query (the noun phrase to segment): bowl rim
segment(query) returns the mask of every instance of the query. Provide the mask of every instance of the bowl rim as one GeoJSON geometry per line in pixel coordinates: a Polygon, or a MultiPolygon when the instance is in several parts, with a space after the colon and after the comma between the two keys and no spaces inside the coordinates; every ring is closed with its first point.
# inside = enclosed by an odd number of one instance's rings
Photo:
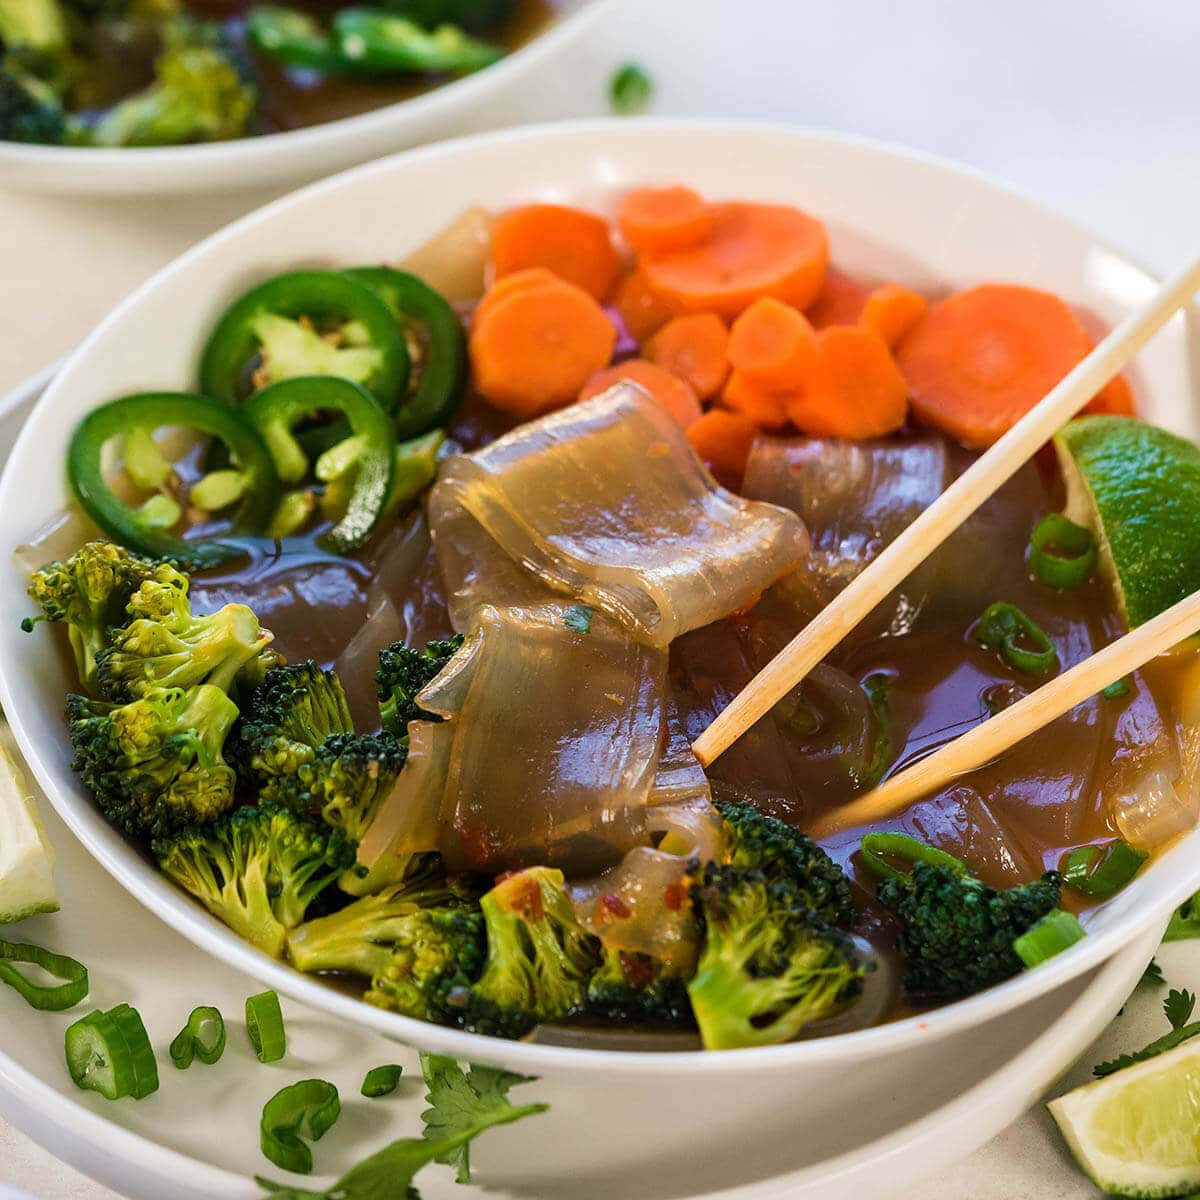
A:
{"type": "Polygon", "coordinates": [[[0,169],[6,166],[56,170],[85,166],[104,172],[134,168],[145,172],[240,168],[293,155],[309,155],[352,143],[356,138],[402,131],[405,124],[431,120],[458,106],[468,106],[505,82],[510,73],[536,67],[614,4],[616,0],[580,0],[575,7],[555,16],[546,29],[486,68],[442,83],[409,99],[396,100],[364,112],[300,128],[213,142],[155,147],[99,147],[26,144],[0,139],[0,169]]]}
{"type": "MultiPolygon", "coordinates": [[[[27,730],[8,657],[0,651],[0,699],[22,751],[51,803],[96,859],[145,906],[208,953],[313,1008],[368,1025],[396,1040],[472,1061],[493,1062],[536,1073],[567,1068],[635,1075],[671,1070],[679,1076],[722,1072],[791,1070],[813,1060],[836,1057],[850,1062],[967,1028],[1048,991],[1111,957],[1200,887],[1200,862],[1162,889],[1171,900],[1094,934],[1042,965],[973,996],[882,1025],[779,1045],[712,1052],[613,1050],[512,1041],[452,1029],[384,1011],[338,991],[251,946],[167,882],[121,839],[111,850],[90,826],[76,799],[57,796],[52,774],[27,730]],[[140,881],[141,870],[153,876],[140,881]]],[[[761,120],[689,118],[602,118],[546,123],[472,135],[390,155],[301,187],[224,226],[167,264],[116,305],[63,363],[67,369],[107,337],[108,329],[162,282],[242,232],[324,192],[395,170],[398,164],[452,159],[481,147],[637,131],[640,137],[667,137],[680,132],[754,135],[849,149],[971,183],[975,187],[1021,205],[1070,228],[1150,282],[1155,274],[1084,225],[984,172],[932,154],[865,137],[761,120]]],[[[29,451],[30,425],[26,422],[9,460],[29,451]]]]}

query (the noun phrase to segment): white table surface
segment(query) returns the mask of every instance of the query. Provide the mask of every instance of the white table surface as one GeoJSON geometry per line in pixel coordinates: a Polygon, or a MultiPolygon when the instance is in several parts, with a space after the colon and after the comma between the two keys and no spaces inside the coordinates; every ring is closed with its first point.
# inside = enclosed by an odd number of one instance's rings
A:
{"type": "MultiPolygon", "coordinates": [[[[634,57],[649,69],[658,85],[653,112],[771,119],[882,138],[963,160],[1077,217],[1157,270],[1166,269],[1200,243],[1200,93],[1194,76],[1200,52],[1200,6],[1193,0],[1010,0],[1002,6],[978,0],[842,0],[812,4],[781,0],[625,0],[612,20],[511,111],[512,121],[604,113],[603,82],[616,64],[634,57]]],[[[195,240],[274,195],[252,191],[196,199],[95,199],[0,193],[0,394],[71,348],[120,297],[195,240]]],[[[907,1199],[920,1200],[969,1195],[975,1200],[1078,1200],[1098,1194],[1065,1161],[1042,1114],[1032,1114],[976,1155],[907,1199]]],[[[113,1200],[114,1194],[65,1167],[14,1130],[0,1123],[0,1181],[22,1188],[40,1200],[113,1200]]]]}

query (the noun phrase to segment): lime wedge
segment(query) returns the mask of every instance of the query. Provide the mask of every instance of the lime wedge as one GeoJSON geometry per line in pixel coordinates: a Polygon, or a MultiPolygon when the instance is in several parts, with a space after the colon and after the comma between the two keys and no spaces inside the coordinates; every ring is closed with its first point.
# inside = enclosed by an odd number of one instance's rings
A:
{"type": "Polygon", "coordinates": [[[1047,1104],[1050,1111],[1078,1164],[1103,1192],[1126,1197],[1157,1197],[1176,1196],[1200,1189],[1200,1038],[1187,1041],[1175,1049],[1078,1088],[1047,1104]]]}
{"type": "Polygon", "coordinates": [[[1119,609],[1129,628],[1136,627],[1200,588],[1200,449],[1189,441],[1136,419],[1116,416],[1088,416],[1069,422],[1053,440],[1067,487],[1066,517],[1091,529],[1097,538],[1101,571],[1113,587],[1119,609]]]}

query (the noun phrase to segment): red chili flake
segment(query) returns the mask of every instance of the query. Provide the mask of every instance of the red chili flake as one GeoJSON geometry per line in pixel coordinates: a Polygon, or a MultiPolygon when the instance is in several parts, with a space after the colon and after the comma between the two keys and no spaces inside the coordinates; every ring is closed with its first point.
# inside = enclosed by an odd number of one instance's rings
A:
{"type": "Polygon", "coordinates": [[[669,885],[664,891],[664,906],[670,911],[677,911],[683,908],[687,902],[688,892],[688,886],[682,881],[678,881],[669,885]]]}
{"type": "Polygon", "coordinates": [[[621,897],[614,893],[607,893],[600,898],[599,904],[605,915],[621,919],[627,919],[633,914],[629,906],[621,897]]]}
{"type": "Polygon", "coordinates": [[[623,976],[630,985],[637,988],[649,986],[654,980],[654,966],[650,957],[642,954],[621,952],[620,961],[623,976]]]}
{"type": "Polygon", "coordinates": [[[529,922],[539,921],[545,916],[540,885],[536,877],[518,871],[509,877],[502,898],[504,908],[529,922]]]}

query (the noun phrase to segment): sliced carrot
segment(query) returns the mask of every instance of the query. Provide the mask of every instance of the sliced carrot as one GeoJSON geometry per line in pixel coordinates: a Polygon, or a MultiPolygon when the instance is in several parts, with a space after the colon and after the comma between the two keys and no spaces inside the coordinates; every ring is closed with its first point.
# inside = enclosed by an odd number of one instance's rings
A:
{"type": "Polygon", "coordinates": [[[530,287],[544,284],[562,282],[560,278],[545,267],[532,267],[506,276],[494,282],[473,310],[471,318],[473,324],[482,318],[487,311],[507,296],[530,287]]]}
{"type": "Polygon", "coordinates": [[[682,312],[713,311],[730,320],[761,296],[771,296],[800,308],[808,307],[820,292],[828,261],[828,242],[823,223],[794,207],[751,203],[728,203],[712,206],[713,226],[709,238],[693,247],[662,254],[643,254],[639,265],[652,289],[682,312]]]}
{"type": "Polygon", "coordinates": [[[631,359],[598,371],[587,380],[579,395],[580,400],[586,400],[602,393],[621,381],[630,381],[642,387],[686,430],[701,414],[701,407],[695,392],[686,381],[651,362],[639,359],[631,359]]]}
{"type": "Polygon", "coordinates": [[[806,315],[815,329],[819,330],[835,324],[857,324],[869,293],[867,288],[832,266],[827,272],[821,292],[810,306],[806,306],[806,315]]]}
{"type": "Polygon", "coordinates": [[[1136,407],[1131,386],[1125,376],[1117,376],[1106,385],[1083,410],[1085,413],[1129,416],[1137,416],[1136,407]]]}
{"type": "Polygon", "coordinates": [[[603,300],[611,291],[619,270],[619,260],[611,239],[609,225],[603,218],[580,209],[550,204],[535,204],[512,209],[500,216],[493,226],[491,248],[492,265],[495,279],[532,267],[545,267],[564,279],[582,288],[597,299],[603,300]]]}
{"type": "Polygon", "coordinates": [[[738,370],[732,370],[722,393],[722,401],[727,407],[749,419],[762,429],[777,430],[786,425],[788,418],[787,408],[788,394],[768,389],[750,379],[738,370]]]}
{"type": "Polygon", "coordinates": [[[717,478],[735,488],[740,486],[753,443],[759,432],[758,426],[747,417],[739,413],[713,408],[701,416],[687,428],[687,436],[697,455],[717,478]]]}
{"type": "Polygon", "coordinates": [[[495,406],[520,417],[529,417],[572,402],[585,382],[610,359],[616,340],[616,329],[594,298],[573,284],[557,281],[517,289],[485,310],[473,324],[468,345],[476,390],[495,406]]]}
{"type": "Polygon", "coordinates": [[[650,361],[687,381],[700,398],[705,399],[718,394],[729,372],[728,348],[730,334],[724,322],[715,313],[698,313],[673,318],[644,343],[643,352],[650,361]]]}
{"type": "Polygon", "coordinates": [[[729,359],[734,368],[748,380],[770,390],[782,391],[799,386],[811,375],[817,358],[817,337],[806,317],[797,309],[770,297],[764,297],[754,302],[734,322],[730,332],[729,359]]]}
{"type": "Polygon", "coordinates": [[[939,428],[970,446],[982,448],[993,443],[1025,414],[1089,352],[1092,342],[1077,317],[1063,301],[1050,293],[1016,285],[988,284],[957,293],[933,305],[928,314],[899,345],[897,358],[910,390],[914,415],[926,424],[939,428]]]}
{"type": "Polygon", "coordinates": [[[790,419],[802,432],[814,436],[828,436],[857,439],[881,436],[903,427],[907,412],[907,388],[888,348],[880,336],[872,330],[856,326],[833,326],[818,334],[819,352],[817,369],[811,383],[789,400],[787,411],[790,419]]]}
{"type": "Polygon", "coordinates": [[[691,247],[707,239],[713,228],[713,214],[710,207],[698,193],[688,187],[674,186],[658,188],[636,188],[626,194],[618,210],[617,225],[626,242],[639,253],[663,253],[691,247]]]}
{"type": "Polygon", "coordinates": [[[858,321],[861,325],[875,330],[890,348],[894,349],[928,312],[928,302],[918,293],[899,284],[891,283],[877,288],[868,295],[858,321]]]}
{"type": "Polygon", "coordinates": [[[623,279],[613,298],[613,305],[631,337],[640,345],[674,316],[674,311],[657,293],[652,290],[641,272],[636,270],[623,279]]]}

